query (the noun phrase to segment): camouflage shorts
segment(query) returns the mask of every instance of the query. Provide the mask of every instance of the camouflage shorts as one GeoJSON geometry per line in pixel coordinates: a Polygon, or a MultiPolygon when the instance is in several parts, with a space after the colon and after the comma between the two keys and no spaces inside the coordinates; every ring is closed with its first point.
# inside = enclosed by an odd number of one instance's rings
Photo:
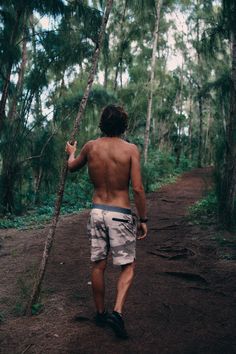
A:
{"type": "Polygon", "coordinates": [[[94,204],[90,214],[88,225],[88,232],[90,237],[91,247],[91,261],[96,261],[106,259],[111,248],[111,250],[114,265],[125,265],[134,261],[136,254],[136,231],[137,227],[136,218],[131,214],[131,210],[123,208],[104,205],[94,204]]]}

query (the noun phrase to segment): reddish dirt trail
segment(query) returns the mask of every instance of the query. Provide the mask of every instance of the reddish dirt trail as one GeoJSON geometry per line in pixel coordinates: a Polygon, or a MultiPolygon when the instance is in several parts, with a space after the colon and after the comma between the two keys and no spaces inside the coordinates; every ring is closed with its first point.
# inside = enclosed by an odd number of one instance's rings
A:
{"type": "MultiPolygon", "coordinates": [[[[185,174],[176,183],[165,187],[148,197],[149,217],[149,235],[147,240],[138,242],[136,276],[125,307],[125,316],[130,339],[126,341],[119,340],[107,329],[98,328],[93,324],[92,319],[94,309],[91,295],[89,249],[86,233],[86,223],[88,212],[62,218],[59,225],[43,288],[42,300],[46,307],[40,315],[29,318],[16,317],[11,313],[15,303],[20,301],[20,293],[27,292],[27,284],[41,257],[46,230],[22,231],[9,230],[0,232],[1,241],[0,258],[1,262],[0,277],[1,281],[0,300],[1,313],[5,313],[5,320],[0,326],[0,353],[5,354],[88,354],[92,353],[115,354],[131,353],[170,354],[236,354],[235,330],[236,326],[235,281],[236,269],[235,262],[221,258],[222,249],[215,240],[218,231],[214,225],[205,229],[191,224],[185,218],[187,207],[202,197],[210,186],[212,169],[196,169],[185,174]],[[73,319],[74,315],[81,315],[81,321],[76,323],[73,319]]],[[[117,277],[120,270],[113,267],[110,261],[106,276],[108,309],[112,308],[117,277]]]]}

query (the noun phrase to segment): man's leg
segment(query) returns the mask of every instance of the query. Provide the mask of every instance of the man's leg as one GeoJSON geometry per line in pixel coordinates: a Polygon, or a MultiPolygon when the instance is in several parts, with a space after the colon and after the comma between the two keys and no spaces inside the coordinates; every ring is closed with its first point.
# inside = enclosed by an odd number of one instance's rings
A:
{"type": "Polygon", "coordinates": [[[128,264],[122,266],[120,275],[117,286],[117,293],[116,300],[113,313],[109,316],[108,320],[107,320],[109,325],[111,326],[117,336],[124,339],[127,339],[128,337],[127,331],[126,331],[123,318],[122,317],[122,310],[130,287],[134,276],[134,272],[135,262],[128,264]]]}
{"type": "Polygon", "coordinates": [[[114,312],[115,311],[121,314],[122,312],[123,306],[127,297],[128,291],[132,283],[134,275],[135,261],[132,263],[121,266],[121,273],[118,281],[117,288],[117,293],[116,300],[114,308],[114,312]]]}
{"type": "Polygon", "coordinates": [[[106,268],[107,260],[105,259],[93,263],[92,274],[92,283],[93,295],[96,308],[98,313],[103,313],[105,309],[104,301],[105,291],[104,272],[106,268]]]}

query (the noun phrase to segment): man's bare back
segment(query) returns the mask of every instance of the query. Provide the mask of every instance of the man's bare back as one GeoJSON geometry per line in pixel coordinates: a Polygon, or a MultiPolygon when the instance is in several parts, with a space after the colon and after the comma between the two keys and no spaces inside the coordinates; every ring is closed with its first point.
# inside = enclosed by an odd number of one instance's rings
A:
{"type": "Polygon", "coordinates": [[[129,189],[129,183],[131,179],[134,194],[136,207],[137,207],[140,218],[146,218],[145,198],[140,169],[140,159],[139,152],[136,146],[127,142],[120,138],[116,137],[104,137],[90,141],[84,145],[78,157],[69,160],[68,165],[70,170],[74,171],[80,168],[88,162],[88,167],[90,178],[94,186],[93,202],[99,204],[112,205],[126,208],[130,208],[129,189]]]}
{"type": "Polygon", "coordinates": [[[104,137],[91,142],[88,149],[88,167],[91,180],[95,188],[93,198],[93,203],[112,205],[128,208],[130,207],[129,194],[129,187],[132,153],[132,148],[130,144],[119,138],[114,138],[104,137]]]}

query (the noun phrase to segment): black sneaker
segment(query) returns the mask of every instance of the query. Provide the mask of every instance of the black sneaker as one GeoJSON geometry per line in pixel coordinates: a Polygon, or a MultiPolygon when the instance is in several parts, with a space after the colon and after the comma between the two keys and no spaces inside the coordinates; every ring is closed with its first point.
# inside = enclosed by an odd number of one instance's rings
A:
{"type": "Polygon", "coordinates": [[[100,327],[105,327],[107,322],[108,315],[107,311],[104,311],[102,314],[97,312],[97,313],[94,319],[95,320],[95,324],[100,327]]]}
{"type": "Polygon", "coordinates": [[[124,325],[124,321],[122,317],[118,312],[114,311],[113,312],[112,314],[108,316],[107,320],[107,324],[112,328],[115,333],[117,337],[124,339],[128,339],[128,335],[124,325]]]}

